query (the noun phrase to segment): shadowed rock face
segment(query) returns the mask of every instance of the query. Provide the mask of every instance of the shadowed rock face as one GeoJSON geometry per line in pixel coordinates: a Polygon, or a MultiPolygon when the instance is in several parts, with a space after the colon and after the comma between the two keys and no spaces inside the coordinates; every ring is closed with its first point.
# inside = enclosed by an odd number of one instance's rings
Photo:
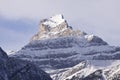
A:
{"type": "MultiPolygon", "coordinates": [[[[86,77],[82,79],[79,80],[105,80],[102,74],[102,70],[96,70],[96,71],[92,73],[86,77]]],[[[73,80],[74,80],[74,79],[73,78],[73,80]]]]}
{"type": "Polygon", "coordinates": [[[0,80],[52,80],[49,75],[34,65],[29,62],[13,58],[9,58],[5,52],[0,48],[0,80]]]}
{"type": "Polygon", "coordinates": [[[102,70],[96,70],[96,71],[87,76],[88,77],[82,78],[76,77],[74,76],[70,79],[65,79],[68,80],[105,80],[102,74],[102,70]]]}
{"type": "Polygon", "coordinates": [[[7,54],[3,51],[1,47],[0,48],[0,57],[1,59],[5,59],[8,58],[7,54]]]}
{"type": "Polygon", "coordinates": [[[5,73],[7,73],[6,64],[8,57],[6,53],[0,48],[0,80],[8,80],[7,74],[5,73]]]}
{"type": "MultiPolygon", "coordinates": [[[[68,79],[68,80],[105,80],[102,74],[102,70],[96,70],[95,72],[91,73],[91,74],[84,78],[79,78],[79,77],[76,77],[74,76],[71,79],[68,79]]],[[[67,79],[66,79],[67,80],[67,79]]]]}

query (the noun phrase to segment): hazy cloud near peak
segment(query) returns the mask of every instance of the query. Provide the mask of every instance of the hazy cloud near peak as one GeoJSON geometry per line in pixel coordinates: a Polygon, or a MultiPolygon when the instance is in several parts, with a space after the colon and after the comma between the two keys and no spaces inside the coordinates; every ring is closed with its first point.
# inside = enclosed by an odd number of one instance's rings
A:
{"type": "Polygon", "coordinates": [[[38,26],[37,28],[38,24],[36,22],[32,21],[27,19],[28,20],[17,19],[19,20],[13,20],[2,17],[0,17],[0,46],[6,50],[17,50],[24,46],[24,45],[28,43],[31,37],[32,36],[36,33],[34,32],[37,32],[38,26]]]}
{"type": "MultiPolygon", "coordinates": [[[[10,29],[14,30],[15,34],[21,35],[22,34],[26,33],[26,36],[25,34],[22,40],[19,36],[20,40],[16,41],[17,42],[19,42],[21,40],[24,41],[20,43],[22,44],[17,44],[20,46],[18,47],[22,47],[19,45],[25,45],[23,44],[27,41],[31,34],[36,33],[38,28],[37,25],[39,24],[39,20],[44,19],[42,18],[47,18],[53,15],[58,14],[60,13],[64,15],[64,16],[67,20],[69,24],[75,28],[79,28],[79,29],[83,30],[88,33],[97,35],[101,37],[110,44],[113,45],[120,45],[120,36],[119,38],[120,30],[120,0],[1,0],[0,3],[0,20],[2,20],[3,22],[0,21],[0,29],[2,30],[1,28],[4,28],[4,32],[5,30],[9,35],[9,31],[6,31],[10,29]],[[32,30],[34,31],[31,31],[32,30]]],[[[9,40],[6,40],[8,45],[11,46],[9,40]]],[[[1,36],[5,36],[3,33],[1,36]]],[[[16,37],[14,37],[12,38],[16,39],[16,37]]],[[[4,44],[4,42],[0,42],[3,44],[4,44]]],[[[12,46],[16,45],[14,44],[14,42],[12,46]]],[[[1,39],[4,40],[5,38],[1,39]]],[[[10,35],[12,36],[12,34],[10,35]]],[[[13,34],[14,36],[14,33],[13,34]]]]}

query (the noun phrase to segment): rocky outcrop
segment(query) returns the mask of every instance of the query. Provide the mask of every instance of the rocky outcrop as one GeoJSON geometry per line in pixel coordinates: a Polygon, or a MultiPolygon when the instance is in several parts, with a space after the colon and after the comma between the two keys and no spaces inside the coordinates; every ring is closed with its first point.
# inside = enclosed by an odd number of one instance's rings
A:
{"type": "Polygon", "coordinates": [[[5,52],[0,48],[0,80],[52,80],[49,75],[34,65],[29,62],[13,58],[9,58],[5,52]]]}
{"type": "Polygon", "coordinates": [[[86,61],[82,61],[78,64],[76,66],[73,66],[73,67],[69,68],[66,70],[65,71],[63,70],[63,72],[60,72],[59,74],[55,74],[55,75],[53,75],[53,78],[54,80],[69,80],[69,79],[72,80],[73,79],[74,80],[75,79],[76,80],[75,78],[78,78],[78,79],[84,75],[84,73],[80,73],[76,75],[76,73],[78,73],[79,71],[81,71],[86,68],[87,65],[86,63],[86,61]],[[78,75],[80,76],[78,77],[78,75]],[[77,76],[77,77],[74,77],[77,76]],[[74,79],[73,78],[74,78],[74,79]]]}
{"type": "Polygon", "coordinates": [[[67,22],[64,18],[63,15],[59,14],[60,15],[56,15],[48,19],[43,19],[40,23],[39,28],[39,32],[32,37],[31,41],[38,40],[46,39],[53,38],[64,37],[68,36],[72,36],[85,35],[86,33],[79,30],[73,30],[71,26],[69,26],[67,22]]]}

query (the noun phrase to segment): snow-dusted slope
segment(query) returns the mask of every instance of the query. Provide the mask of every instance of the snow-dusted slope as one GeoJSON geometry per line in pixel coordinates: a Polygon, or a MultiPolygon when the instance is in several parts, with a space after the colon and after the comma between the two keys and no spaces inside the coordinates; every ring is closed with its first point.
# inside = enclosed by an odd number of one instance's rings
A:
{"type": "Polygon", "coordinates": [[[105,56],[101,58],[106,59],[105,57],[107,56],[105,55],[112,56],[116,54],[116,53],[115,48],[116,50],[116,47],[108,46],[105,42],[100,39],[100,42],[95,41],[88,41],[88,40],[83,37],[85,36],[81,36],[79,37],[65,37],[53,39],[46,40],[34,41],[29,43],[29,44],[22,48],[23,49],[19,51],[15,54],[11,56],[26,60],[32,61],[40,65],[39,66],[39,67],[44,68],[54,68],[52,69],[60,68],[69,67],[73,66],[77,64],[82,60],[87,59],[100,59],[96,57],[103,56],[105,56]],[[112,53],[114,50],[115,52],[113,53],[112,53]]]}
{"type": "Polygon", "coordinates": [[[104,73],[106,76],[107,80],[120,80],[120,60],[117,60],[114,62],[109,66],[104,69],[104,73]]]}
{"type": "Polygon", "coordinates": [[[61,72],[57,70],[57,71],[58,72],[54,71],[55,72],[54,75],[51,74],[51,75],[53,79],[54,80],[120,80],[120,75],[119,77],[120,71],[120,65],[119,60],[89,60],[87,61],[83,61],[76,65],[72,67],[65,69],[61,70],[61,72]]]}

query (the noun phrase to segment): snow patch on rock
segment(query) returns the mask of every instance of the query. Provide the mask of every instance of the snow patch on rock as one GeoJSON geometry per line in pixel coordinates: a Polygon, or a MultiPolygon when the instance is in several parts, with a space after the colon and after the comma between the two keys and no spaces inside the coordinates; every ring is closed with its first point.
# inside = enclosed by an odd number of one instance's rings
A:
{"type": "Polygon", "coordinates": [[[62,14],[57,14],[59,15],[56,15],[52,17],[51,17],[42,24],[47,25],[51,27],[55,27],[65,21],[65,20],[62,14]]]}

